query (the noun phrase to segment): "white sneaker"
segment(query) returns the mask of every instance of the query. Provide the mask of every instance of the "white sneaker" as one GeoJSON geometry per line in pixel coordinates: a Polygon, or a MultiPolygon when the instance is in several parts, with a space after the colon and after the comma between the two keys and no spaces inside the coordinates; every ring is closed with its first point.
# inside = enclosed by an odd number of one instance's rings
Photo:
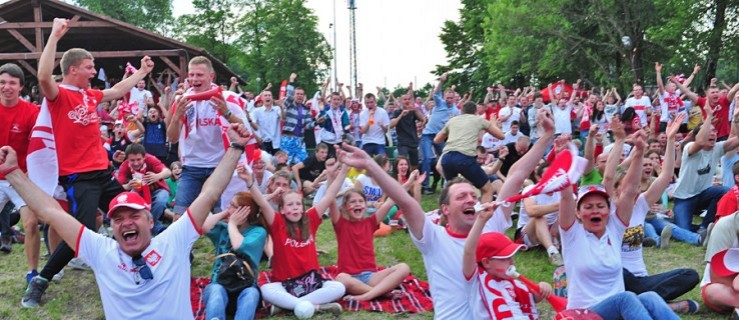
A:
{"type": "Polygon", "coordinates": [[[74,269],[78,270],[82,270],[86,271],[91,270],[90,266],[85,263],[85,262],[78,258],[73,258],[68,264],[68,266],[74,269]]]}
{"type": "Polygon", "coordinates": [[[62,269],[61,271],[52,277],[52,281],[57,282],[59,282],[62,278],[64,275],[64,270],[62,269]]]}

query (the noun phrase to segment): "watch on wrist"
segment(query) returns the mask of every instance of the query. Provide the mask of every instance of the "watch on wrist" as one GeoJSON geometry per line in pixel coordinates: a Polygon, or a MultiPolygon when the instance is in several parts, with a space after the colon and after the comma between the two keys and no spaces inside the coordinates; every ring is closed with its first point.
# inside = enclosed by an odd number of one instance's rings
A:
{"type": "Polygon", "coordinates": [[[231,148],[233,148],[241,150],[241,151],[245,151],[245,146],[235,142],[231,142],[230,145],[231,148]]]}

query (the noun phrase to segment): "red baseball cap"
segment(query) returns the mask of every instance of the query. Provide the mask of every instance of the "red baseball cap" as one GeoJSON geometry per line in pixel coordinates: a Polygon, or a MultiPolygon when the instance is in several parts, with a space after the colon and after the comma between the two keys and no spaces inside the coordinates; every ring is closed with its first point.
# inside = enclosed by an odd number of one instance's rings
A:
{"type": "Polygon", "coordinates": [[[577,198],[577,204],[579,205],[580,201],[586,196],[592,194],[596,194],[600,195],[606,199],[610,205],[610,195],[608,194],[603,186],[598,184],[599,185],[591,185],[583,186],[578,189],[577,198]]]}
{"type": "Polygon", "coordinates": [[[478,263],[487,258],[502,259],[508,258],[514,255],[518,250],[527,248],[522,244],[513,243],[505,234],[494,232],[489,232],[481,235],[476,250],[476,260],[478,263]]]}
{"type": "Polygon", "coordinates": [[[718,275],[722,277],[732,276],[739,273],[739,248],[729,248],[731,249],[726,249],[717,253],[712,257],[710,262],[712,270],[718,275]]]}
{"type": "Polygon", "coordinates": [[[134,192],[123,192],[118,195],[112,199],[109,205],[109,209],[107,215],[110,219],[115,210],[121,207],[126,207],[136,209],[138,210],[143,209],[150,210],[149,206],[146,202],[138,193],[134,192]]]}

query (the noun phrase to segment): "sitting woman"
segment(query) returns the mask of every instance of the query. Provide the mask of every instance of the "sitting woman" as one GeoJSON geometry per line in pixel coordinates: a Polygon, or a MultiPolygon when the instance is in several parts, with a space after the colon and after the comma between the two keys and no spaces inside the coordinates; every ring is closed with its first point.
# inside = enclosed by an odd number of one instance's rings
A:
{"type": "MultiPolygon", "coordinates": [[[[243,165],[238,165],[237,170],[239,177],[245,180],[254,199],[261,209],[273,241],[272,273],[271,282],[260,287],[264,300],[272,304],[271,314],[279,313],[280,309],[293,310],[300,306],[300,312],[306,304],[318,312],[341,313],[341,305],[332,302],[341,298],[345,292],[345,288],[340,282],[323,280],[318,272],[319,266],[315,243],[316,233],[322,221],[319,212],[324,212],[335,199],[341,183],[338,179],[330,184],[323,199],[308,210],[304,210],[303,197],[297,192],[290,190],[281,194],[277,212],[264,197],[243,165]]],[[[337,165],[333,161],[331,165],[337,165]]]]}
{"type": "MultiPolygon", "coordinates": [[[[373,234],[379,227],[381,221],[394,205],[393,201],[389,199],[372,215],[365,217],[367,207],[364,195],[360,190],[352,189],[345,193],[340,210],[335,201],[332,205],[330,214],[336,235],[338,246],[338,265],[339,273],[336,279],[344,285],[349,296],[346,298],[364,301],[368,301],[390,293],[409,275],[410,269],[404,262],[377,272],[373,239],[373,234]]],[[[343,179],[350,168],[344,164],[337,179],[343,179]]]]}
{"type": "MultiPolygon", "coordinates": [[[[643,255],[643,242],[647,239],[644,231],[651,227],[645,220],[651,206],[660,200],[662,194],[669,184],[672,177],[675,160],[675,151],[674,144],[675,136],[685,115],[679,114],[675,120],[667,125],[667,147],[663,169],[661,173],[636,200],[628,227],[625,232],[621,252],[621,257],[624,268],[623,273],[625,286],[625,290],[639,294],[646,292],[653,291],[658,294],[666,301],[672,301],[693,289],[699,283],[699,277],[697,271],[687,268],[681,268],[649,276],[643,255]]],[[[668,304],[674,311],[680,313],[695,313],[698,309],[698,303],[693,300],[683,300],[668,304]]],[[[666,238],[660,243],[667,246],[672,229],[666,226],[662,231],[666,238]]],[[[620,193],[621,189],[626,188],[623,180],[617,180],[615,186],[616,194],[620,193]]],[[[652,163],[649,159],[645,158],[643,163],[652,163]]]]}
{"type": "Polygon", "coordinates": [[[213,243],[216,249],[216,256],[226,253],[232,250],[241,255],[250,258],[248,262],[255,278],[252,286],[244,289],[240,292],[229,294],[226,288],[218,282],[218,273],[223,259],[217,259],[214,264],[211,282],[204,290],[204,298],[207,319],[226,319],[227,314],[232,315],[236,319],[253,319],[260,299],[260,295],[256,282],[258,275],[258,264],[262,256],[262,249],[264,245],[267,233],[264,227],[263,217],[251,194],[244,192],[238,192],[233,198],[225,211],[210,215],[205,221],[202,227],[205,234],[213,243]]]}
{"type": "MultiPolygon", "coordinates": [[[[634,136],[631,163],[623,180],[618,199],[612,202],[609,194],[601,185],[588,185],[580,188],[576,202],[571,188],[564,188],[561,192],[559,214],[559,222],[568,287],[568,309],[587,308],[595,312],[604,319],[679,319],[659,295],[651,291],[637,295],[624,289],[623,268],[620,252],[625,231],[628,227],[635,201],[638,195],[638,184],[646,138],[644,133],[640,131],[634,136]]],[[[612,127],[621,127],[613,129],[617,147],[622,147],[625,137],[621,123],[615,123],[612,127]]],[[[603,180],[614,179],[607,173],[603,180]]],[[[616,157],[610,157],[608,162],[612,162],[616,157]]],[[[615,173],[615,164],[609,163],[613,168],[615,173]]]]}

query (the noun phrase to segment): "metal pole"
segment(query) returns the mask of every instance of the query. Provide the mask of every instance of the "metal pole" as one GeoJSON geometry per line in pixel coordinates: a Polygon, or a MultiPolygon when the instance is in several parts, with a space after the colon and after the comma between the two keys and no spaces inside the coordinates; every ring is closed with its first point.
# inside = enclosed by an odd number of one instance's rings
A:
{"type": "Polygon", "coordinates": [[[358,83],[357,80],[357,65],[356,30],[356,18],[355,13],[356,7],[355,0],[349,0],[349,8],[351,11],[351,40],[352,46],[351,50],[352,62],[352,83],[351,85],[354,92],[354,96],[358,95],[357,94],[358,83]]]}
{"type": "Polygon", "coordinates": [[[338,91],[337,88],[338,71],[337,70],[338,61],[337,50],[337,38],[336,11],[336,0],[334,0],[333,3],[333,22],[332,26],[333,30],[333,38],[334,60],[334,74],[333,78],[334,86],[333,85],[334,90],[332,91],[338,91]]]}

